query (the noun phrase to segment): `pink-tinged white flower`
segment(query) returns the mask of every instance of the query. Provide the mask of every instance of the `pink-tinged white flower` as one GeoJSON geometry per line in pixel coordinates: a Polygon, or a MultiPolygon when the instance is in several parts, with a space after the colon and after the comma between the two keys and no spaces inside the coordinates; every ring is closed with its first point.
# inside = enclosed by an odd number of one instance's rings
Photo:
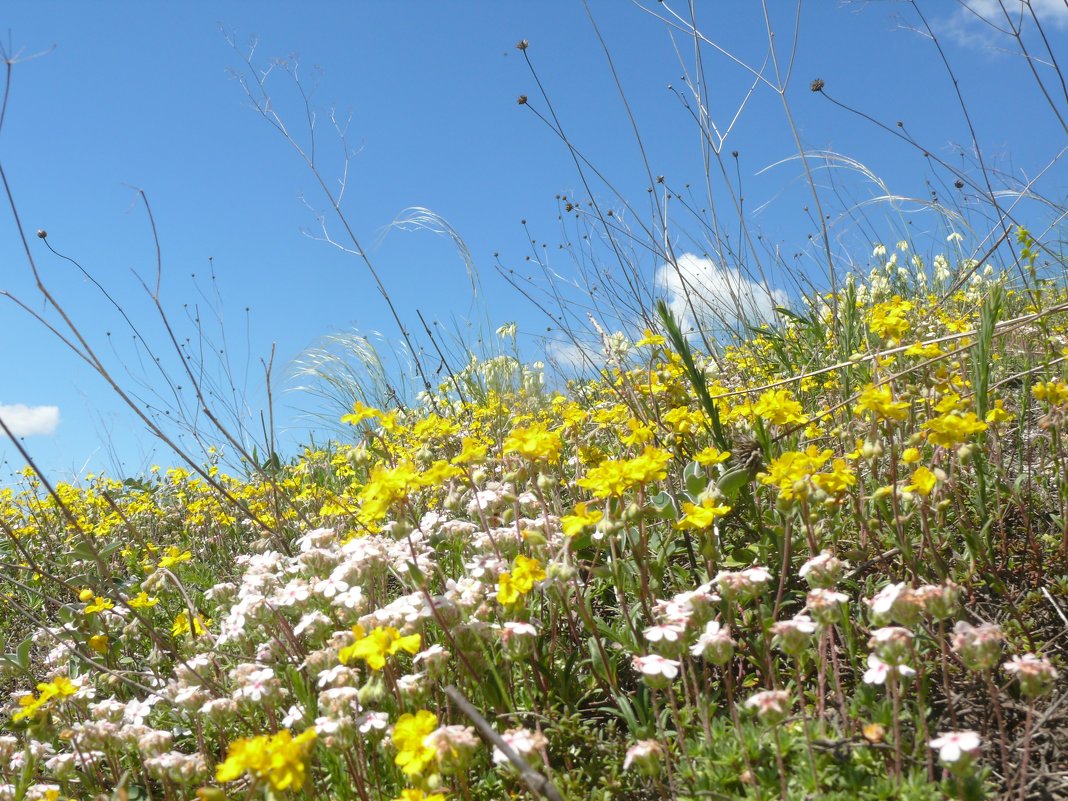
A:
{"type": "Polygon", "coordinates": [[[955,615],[959,604],[960,587],[951,580],[947,580],[945,584],[939,585],[923,585],[915,589],[915,594],[922,603],[925,612],[935,620],[945,620],[955,615]]]}
{"type": "Polygon", "coordinates": [[[896,676],[908,677],[915,674],[915,670],[904,664],[893,665],[883,661],[874,653],[869,653],[867,660],[868,667],[863,676],[863,681],[868,684],[883,685],[889,677],[896,676]]]}
{"type": "Polygon", "coordinates": [[[816,621],[825,625],[830,625],[838,621],[841,617],[842,611],[849,601],[849,596],[841,592],[821,587],[816,587],[807,593],[806,607],[816,621]]]}
{"type": "Polygon", "coordinates": [[[890,664],[899,664],[910,654],[913,638],[913,634],[909,630],[899,626],[887,626],[873,630],[869,639],[868,646],[884,661],[890,664]]]}
{"type": "Polygon", "coordinates": [[[901,582],[888,585],[881,590],[872,598],[866,601],[876,619],[885,619],[889,617],[894,603],[897,598],[906,587],[905,582],[901,582]]]}
{"type": "Polygon", "coordinates": [[[792,704],[792,700],[788,692],[780,690],[770,690],[756,693],[745,701],[745,707],[756,712],[762,721],[769,725],[774,725],[782,721],[786,716],[792,704]]]}
{"type": "Polygon", "coordinates": [[[951,766],[969,761],[979,753],[982,743],[979,734],[973,731],[960,731],[958,732],[943,732],[929,743],[931,748],[939,751],[939,757],[942,762],[951,766]]]}
{"type": "Polygon", "coordinates": [[[799,571],[800,577],[808,582],[813,588],[829,588],[835,586],[849,566],[847,562],[839,559],[827,551],[823,551],[818,555],[811,558],[802,565],[799,571]]]}
{"type": "Polygon", "coordinates": [[[317,734],[321,736],[328,737],[337,734],[352,723],[351,718],[337,718],[321,716],[315,719],[314,726],[317,734]]]}
{"type": "Polygon", "coordinates": [[[469,726],[459,725],[449,725],[440,727],[425,737],[423,743],[427,747],[432,748],[437,751],[439,765],[447,770],[454,770],[463,766],[470,756],[478,750],[481,741],[473,728],[469,726]]]}
{"type": "Polygon", "coordinates": [[[809,644],[811,636],[819,629],[816,623],[810,616],[799,614],[792,619],[779,621],[772,625],[771,630],[777,644],[786,654],[796,657],[805,651],[809,644]]]}
{"type": "Polygon", "coordinates": [[[383,733],[389,727],[389,718],[387,713],[377,712],[369,712],[359,718],[357,722],[359,732],[366,735],[374,733],[383,733]]]}
{"type": "MultiPolygon", "coordinates": [[[[542,733],[521,728],[503,731],[501,737],[508,746],[519,755],[525,758],[539,752],[543,752],[549,743],[542,733]]],[[[508,764],[509,760],[505,754],[495,747],[493,751],[492,757],[495,764],[508,764]]]]}
{"type": "Polygon", "coordinates": [[[954,628],[952,647],[968,669],[975,670],[992,669],[997,663],[1001,654],[1004,636],[1000,627],[989,622],[976,627],[964,621],[958,621],[954,628]]]}
{"type": "Polygon", "coordinates": [[[1005,671],[1016,676],[1019,682],[1022,694],[1030,698],[1041,696],[1050,690],[1058,677],[1058,672],[1049,660],[1031,653],[1027,653],[1021,656],[1015,655],[1003,665],[1005,671]]]}
{"type": "Polygon", "coordinates": [[[352,669],[345,665],[341,664],[336,664],[320,671],[317,677],[317,684],[319,688],[324,688],[334,685],[344,684],[354,676],[352,669]]]}
{"type": "Polygon", "coordinates": [[[737,572],[727,571],[720,571],[713,580],[723,598],[727,600],[736,600],[743,601],[753,599],[762,592],[765,586],[771,579],[771,573],[764,566],[754,566],[737,572]]]}
{"type": "Polygon", "coordinates": [[[335,539],[336,533],[334,529],[330,528],[319,528],[308,532],[300,537],[297,541],[300,550],[304,552],[323,547],[327,545],[335,539]]]}
{"type": "Polygon", "coordinates": [[[279,687],[272,668],[267,667],[249,673],[245,678],[244,683],[234,694],[234,698],[244,698],[257,703],[274,694],[279,687]]]}
{"type": "Polygon", "coordinates": [[[145,720],[150,713],[153,706],[160,701],[160,697],[155,695],[142,700],[135,699],[126,703],[123,712],[123,718],[124,722],[134,725],[143,725],[145,720]]]}
{"type": "Polygon", "coordinates": [[[501,638],[505,641],[513,637],[533,637],[537,635],[538,629],[532,624],[527,622],[517,621],[508,621],[501,626],[501,638]]]}
{"type": "Polygon", "coordinates": [[[432,675],[436,674],[449,663],[452,654],[440,644],[434,644],[413,656],[413,665],[423,667],[432,675]]]}
{"type": "Polygon", "coordinates": [[[625,771],[633,765],[645,776],[654,776],[659,773],[664,750],[660,743],[655,740],[640,740],[628,748],[623,765],[625,771]]]}
{"type": "Polygon", "coordinates": [[[733,653],[735,642],[730,636],[729,629],[721,627],[720,623],[716,621],[710,621],[706,625],[704,630],[690,650],[693,656],[703,658],[714,664],[722,665],[729,661],[733,653]]]}
{"type": "Polygon", "coordinates": [[[347,581],[332,574],[332,575],[317,582],[314,589],[316,594],[328,599],[332,598],[348,589],[350,584],[347,581]]]}
{"type": "Polygon", "coordinates": [[[288,709],[282,720],[283,727],[292,728],[305,719],[305,709],[300,704],[293,704],[288,709]]]}
{"type": "Polygon", "coordinates": [[[678,676],[680,665],[679,661],[666,658],[656,654],[651,654],[644,656],[635,656],[632,660],[633,667],[641,673],[648,684],[654,687],[665,687],[678,676]]]}
{"type": "Polygon", "coordinates": [[[348,609],[357,612],[363,611],[365,600],[362,589],[358,586],[350,586],[348,589],[338,593],[334,598],[332,602],[332,606],[348,609]]]}
{"type": "Polygon", "coordinates": [[[643,632],[645,639],[652,643],[663,643],[668,646],[680,643],[685,634],[684,628],[674,625],[657,625],[646,628],[643,632]]]}
{"type": "Polygon", "coordinates": [[[302,579],[297,578],[290,581],[273,596],[273,601],[280,606],[292,606],[305,601],[310,597],[310,589],[307,583],[302,579]]]}
{"type": "Polygon", "coordinates": [[[294,635],[300,636],[306,632],[313,634],[326,628],[331,626],[333,622],[329,617],[319,610],[314,610],[305,614],[293,629],[294,635]]]}

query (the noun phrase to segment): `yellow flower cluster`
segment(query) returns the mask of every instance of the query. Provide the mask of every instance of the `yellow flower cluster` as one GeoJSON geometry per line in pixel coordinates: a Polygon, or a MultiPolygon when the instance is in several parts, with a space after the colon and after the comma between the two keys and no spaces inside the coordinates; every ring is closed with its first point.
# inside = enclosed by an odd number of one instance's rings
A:
{"type": "Polygon", "coordinates": [[[302,788],[305,784],[308,762],[317,736],[313,727],[294,737],[289,729],[283,729],[276,734],[239,739],[230,744],[226,759],[216,769],[216,780],[223,782],[234,781],[247,772],[257,781],[267,781],[274,791],[295,790],[302,788]]]}
{"type": "Polygon", "coordinates": [[[511,606],[515,604],[524,596],[533,590],[535,584],[545,579],[546,574],[542,565],[538,560],[519,554],[514,560],[512,570],[501,573],[498,579],[499,585],[497,596],[498,601],[505,606],[511,606]]]}

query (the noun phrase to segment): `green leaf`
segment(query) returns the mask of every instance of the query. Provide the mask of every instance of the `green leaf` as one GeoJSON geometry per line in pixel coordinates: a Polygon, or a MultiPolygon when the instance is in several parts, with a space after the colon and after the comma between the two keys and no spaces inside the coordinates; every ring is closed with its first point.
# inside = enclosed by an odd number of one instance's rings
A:
{"type": "Polygon", "coordinates": [[[707,476],[702,466],[695,461],[689,463],[684,470],[683,475],[687,491],[692,497],[695,503],[697,498],[704,490],[708,482],[707,476]]]}
{"type": "Polygon", "coordinates": [[[727,498],[732,500],[738,495],[739,491],[751,481],[751,477],[748,468],[744,467],[740,467],[732,470],[724,474],[717,482],[717,488],[722,495],[727,498]]]}

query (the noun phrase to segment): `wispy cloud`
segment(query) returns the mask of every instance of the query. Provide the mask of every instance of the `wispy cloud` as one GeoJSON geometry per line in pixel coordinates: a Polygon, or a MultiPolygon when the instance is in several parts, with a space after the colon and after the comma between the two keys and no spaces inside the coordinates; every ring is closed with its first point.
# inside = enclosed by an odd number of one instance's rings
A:
{"type": "Polygon", "coordinates": [[[604,363],[605,357],[602,351],[597,347],[583,343],[577,344],[571,341],[553,340],[547,342],[545,346],[546,359],[550,365],[563,372],[570,373],[583,370],[591,365],[598,367],[604,363]]]}
{"type": "Polygon", "coordinates": [[[964,0],[944,22],[945,29],[960,46],[995,50],[1005,45],[1004,36],[1011,26],[1025,31],[1034,28],[1031,12],[1042,26],[1048,26],[1061,30],[1068,29],[1068,5],[1062,0],[964,0]]]}
{"type": "Polygon", "coordinates": [[[60,421],[60,415],[58,406],[28,406],[24,404],[0,404],[0,418],[16,437],[36,436],[49,436],[53,435],[60,421]]]}
{"type": "Polygon", "coordinates": [[[687,253],[677,259],[678,269],[666,263],[658,269],[655,277],[657,286],[666,296],[666,300],[673,313],[683,322],[685,328],[692,328],[696,322],[715,328],[735,325],[740,322],[757,323],[773,321],[775,307],[788,305],[788,295],[782,290],[771,288],[751,280],[733,268],[719,266],[710,259],[687,253]]]}

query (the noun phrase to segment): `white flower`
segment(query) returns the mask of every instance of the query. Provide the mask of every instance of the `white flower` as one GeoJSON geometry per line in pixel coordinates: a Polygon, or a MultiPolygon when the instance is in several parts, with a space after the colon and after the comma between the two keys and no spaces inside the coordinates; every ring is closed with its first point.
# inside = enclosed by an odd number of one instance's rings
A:
{"type": "Polygon", "coordinates": [[[301,579],[294,579],[283,588],[276,593],[274,597],[276,603],[282,606],[291,606],[307,600],[310,596],[310,592],[307,583],[301,579]]]}
{"type": "Polygon", "coordinates": [[[348,582],[333,575],[317,582],[315,586],[315,593],[329,599],[349,589],[348,582]]]}
{"type": "Polygon", "coordinates": [[[358,586],[351,586],[348,589],[337,594],[332,603],[333,606],[341,607],[355,611],[359,611],[363,608],[364,600],[362,589],[358,586]]]}
{"type": "Polygon", "coordinates": [[[663,748],[657,740],[640,740],[628,748],[623,765],[624,771],[634,765],[645,775],[655,775],[659,772],[660,760],[663,755],[663,748]]]}
{"type": "Polygon", "coordinates": [[[677,660],[668,659],[656,654],[652,654],[645,656],[635,656],[632,661],[634,668],[655,684],[665,684],[678,676],[680,664],[677,660]]]}
{"type": "Polygon", "coordinates": [[[1049,660],[1031,653],[1027,653],[1022,656],[1015,655],[1003,666],[1005,671],[1018,677],[1023,695],[1032,698],[1045,694],[1051,688],[1058,677],[1058,672],[1049,660]]]}
{"type": "Polygon", "coordinates": [[[659,642],[674,643],[678,642],[685,632],[683,628],[678,625],[658,625],[649,627],[644,630],[643,634],[646,639],[651,642],[659,642]]]}
{"type": "Polygon", "coordinates": [[[372,732],[382,732],[389,726],[389,718],[387,713],[381,712],[370,712],[360,718],[358,728],[361,734],[368,734],[372,732]]]}
{"type": "Polygon", "coordinates": [[[970,731],[940,733],[938,737],[930,741],[930,748],[939,750],[939,757],[942,762],[950,764],[972,757],[978,752],[981,746],[981,739],[977,732],[970,731]]]}
{"type": "Polygon", "coordinates": [[[283,727],[291,728],[303,719],[305,715],[305,710],[298,703],[290,706],[282,720],[283,727]]]}
{"type": "MultiPolygon", "coordinates": [[[[521,756],[526,757],[537,751],[542,751],[548,745],[548,741],[542,733],[521,728],[503,731],[501,737],[510,748],[521,756]]],[[[510,761],[504,753],[495,747],[493,751],[492,757],[495,764],[506,764],[510,761]]]]}
{"type": "Polygon", "coordinates": [[[745,707],[756,711],[757,715],[765,722],[772,725],[782,720],[789,710],[791,703],[790,695],[787,691],[775,690],[759,692],[748,698],[745,703],[745,707]]]}
{"type": "Polygon", "coordinates": [[[151,696],[144,700],[139,700],[135,699],[127,702],[123,715],[123,720],[128,723],[135,725],[142,725],[149,714],[152,707],[161,699],[157,696],[151,696]]]}
{"type": "Polygon", "coordinates": [[[247,677],[244,685],[235,693],[235,697],[245,697],[254,702],[259,702],[274,691],[274,670],[268,667],[251,672],[247,677]]]}
{"type": "Polygon", "coordinates": [[[728,629],[722,628],[717,621],[711,621],[706,624],[705,629],[691,649],[691,654],[696,657],[702,657],[713,663],[722,665],[730,659],[735,644],[731,637],[728,629]]]}
{"type": "Polygon", "coordinates": [[[888,676],[896,675],[905,676],[915,675],[915,670],[905,664],[891,665],[883,661],[875,653],[870,653],[867,659],[868,669],[863,676],[864,683],[879,685],[884,684],[888,676]]]}
{"type": "Polygon", "coordinates": [[[876,594],[868,603],[874,615],[878,617],[885,617],[889,615],[894,602],[900,594],[905,588],[905,582],[891,584],[885,587],[876,594]]]}

